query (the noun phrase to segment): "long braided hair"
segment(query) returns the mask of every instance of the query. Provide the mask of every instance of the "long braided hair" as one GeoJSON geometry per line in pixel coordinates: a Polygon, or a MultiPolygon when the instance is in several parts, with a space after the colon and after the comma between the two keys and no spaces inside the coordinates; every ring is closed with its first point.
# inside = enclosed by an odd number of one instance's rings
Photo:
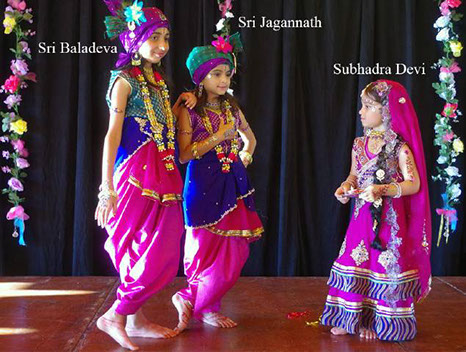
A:
{"type": "MultiPolygon", "coordinates": [[[[391,160],[397,156],[399,148],[403,143],[402,139],[391,130],[389,106],[388,99],[390,88],[385,82],[372,82],[364,89],[363,94],[367,95],[372,100],[382,105],[382,112],[383,122],[386,128],[386,132],[384,137],[385,143],[380,152],[377,156],[376,167],[373,178],[373,184],[379,185],[391,183],[394,172],[391,160]]],[[[382,212],[386,197],[382,196],[380,201],[375,201],[371,203],[370,210],[373,223],[373,230],[375,237],[371,245],[372,248],[381,251],[385,251],[386,247],[382,245],[379,234],[382,221],[382,212]]]]}

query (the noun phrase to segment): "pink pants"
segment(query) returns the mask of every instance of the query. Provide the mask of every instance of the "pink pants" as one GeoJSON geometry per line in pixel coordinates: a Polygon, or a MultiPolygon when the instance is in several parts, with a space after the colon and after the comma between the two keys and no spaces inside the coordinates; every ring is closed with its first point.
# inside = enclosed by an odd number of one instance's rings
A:
{"type": "Polygon", "coordinates": [[[221,300],[226,293],[231,289],[238,279],[242,269],[249,255],[249,246],[247,238],[231,237],[226,237],[214,234],[204,229],[194,229],[188,228],[186,235],[184,265],[188,283],[188,287],[179,291],[179,295],[193,304],[194,308],[193,316],[199,318],[206,313],[219,311],[221,304],[221,300]]]}

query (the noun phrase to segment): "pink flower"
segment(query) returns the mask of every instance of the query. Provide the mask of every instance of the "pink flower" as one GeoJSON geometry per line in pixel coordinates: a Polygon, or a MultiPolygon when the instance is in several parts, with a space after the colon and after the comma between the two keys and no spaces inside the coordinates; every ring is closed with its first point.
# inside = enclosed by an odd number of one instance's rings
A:
{"type": "Polygon", "coordinates": [[[19,60],[13,60],[12,59],[10,68],[14,75],[18,75],[23,76],[27,74],[29,70],[28,67],[28,66],[25,60],[17,59],[19,60]]]}
{"type": "Polygon", "coordinates": [[[25,1],[17,0],[8,0],[7,3],[15,9],[20,11],[24,11],[26,9],[26,5],[27,6],[25,1]]]}
{"type": "Polygon", "coordinates": [[[19,205],[14,207],[13,207],[8,211],[7,215],[7,219],[9,220],[13,220],[17,218],[24,220],[28,220],[29,218],[29,217],[25,212],[23,207],[19,205]]]}
{"type": "Polygon", "coordinates": [[[225,0],[223,3],[219,4],[219,8],[222,13],[222,17],[225,17],[226,13],[227,12],[232,9],[232,7],[231,0],[225,0]]]}
{"type": "Polygon", "coordinates": [[[442,112],[442,115],[446,117],[453,118],[457,117],[456,111],[458,107],[458,104],[446,103],[442,112]]]}
{"type": "Polygon", "coordinates": [[[25,144],[23,140],[19,139],[15,140],[12,140],[11,143],[15,150],[19,152],[22,152],[20,151],[24,150],[25,144]]]}
{"type": "Polygon", "coordinates": [[[5,101],[4,102],[10,110],[14,105],[20,105],[20,104],[22,100],[20,95],[9,95],[5,101]]]}
{"type": "Polygon", "coordinates": [[[448,142],[452,140],[455,136],[453,132],[448,132],[450,133],[446,133],[443,137],[443,140],[446,142],[448,142]]]}
{"type": "Polygon", "coordinates": [[[27,157],[29,156],[29,153],[27,149],[25,148],[23,149],[20,151],[19,150],[19,155],[26,158],[27,157]]]}
{"type": "Polygon", "coordinates": [[[16,160],[16,164],[18,168],[23,169],[28,168],[30,165],[26,159],[22,158],[17,158],[16,160]]]}
{"type": "Polygon", "coordinates": [[[7,151],[2,151],[2,157],[6,159],[9,159],[10,155],[11,154],[7,151]]]}
{"type": "Polygon", "coordinates": [[[24,188],[21,182],[16,178],[12,177],[8,182],[8,184],[13,190],[18,191],[20,192],[24,190],[24,188]]]}
{"type": "Polygon", "coordinates": [[[7,166],[5,166],[1,168],[2,172],[6,173],[10,173],[11,171],[11,169],[7,166]]]}
{"type": "Polygon", "coordinates": [[[449,7],[454,8],[455,8],[461,5],[461,0],[445,0],[445,1],[448,5],[449,7]]]}
{"type": "MultiPolygon", "coordinates": [[[[212,41],[212,45],[216,48],[217,52],[222,52],[226,54],[227,53],[232,52],[233,48],[232,45],[221,36],[219,36],[216,41],[212,41]]],[[[227,39],[228,41],[228,36],[227,39]]]]}
{"type": "Polygon", "coordinates": [[[451,12],[448,5],[446,1],[445,1],[440,4],[440,9],[442,16],[449,16],[451,12]]]}
{"type": "Polygon", "coordinates": [[[16,76],[15,75],[11,75],[5,82],[3,87],[7,92],[12,93],[16,92],[16,91],[18,88],[20,83],[20,79],[16,76]]]}
{"type": "Polygon", "coordinates": [[[440,68],[440,72],[447,73],[456,73],[461,72],[461,69],[459,65],[455,60],[449,67],[442,67],[440,68]]]}

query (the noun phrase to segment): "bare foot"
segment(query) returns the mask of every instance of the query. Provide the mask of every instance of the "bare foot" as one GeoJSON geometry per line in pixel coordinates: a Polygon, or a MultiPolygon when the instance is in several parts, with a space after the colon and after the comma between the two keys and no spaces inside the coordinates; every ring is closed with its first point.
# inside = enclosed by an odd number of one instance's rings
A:
{"type": "Polygon", "coordinates": [[[215,312],[212,312],[204,314],[200,320],[205,323],[216,327],[227,328],[232,328],[237,326],[237,323],[227,317],[215,312]]]}
{"type": "Polygon", "coordinates": [[[177,309],[179,316],[179,322],[176,328],[174,329],[178,332],[181,332],[186,329],[187,326],[192,316],[193,308],[192,303],[184,299],[180,296],[180,295],[176,294],[172,296],[172,302],[176,309],[177,309]]]}
{"type": "Polygon", "coordinates": [[[377,336],[375,332],[371,330],[364,328],[362,328],[360,333],[360,337],[362,338],[369,339],[377,339],[377,336]]]}
{"type": "Polygon", "coordinates": [[[97,321],[97,327],[102,331],[106,333],[111,337],[119,344],[124,348],[129,349],[135,351],[139,349],[139,347],[131,342],[124,328],[124,319],[122,320],[113,319],[105,316],[101,316],[97,321]]]}
{"type": "Polygon", "coordinates": [[[337,327],[333,327],[330,331],[332,334],[337,336],[344,335],[348,334],[348,333],[345,329],[337,327]]]}
{"type": "Polygon", "coordinates": [[[178,333],[171,329],[161,326],[150,321],[145,317],[140,309],[136,314],[128,316],[126,325],[125,329],[129,337],[159,338],[166,338],[164,339],[175,337],[178,333]]]}

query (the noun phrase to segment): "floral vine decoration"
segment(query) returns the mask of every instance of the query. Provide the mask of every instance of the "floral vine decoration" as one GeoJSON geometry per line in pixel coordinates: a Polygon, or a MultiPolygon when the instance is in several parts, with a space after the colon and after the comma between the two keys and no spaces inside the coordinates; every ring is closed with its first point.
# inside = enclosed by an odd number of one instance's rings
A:
{"type": "Polygon", "coordinates": [[[8,95],[4,101],[8,111],[0,111],[0,116],[2,120],[2,130],[3,134],[0,139],[3,145],[2,150],[2,156],[8,164],[1,167],[2,172],[9,175],[8,186],[2,190],[2,194],[6,194],[9,202],[13,205],[6,215],[7,219],[13,221],[14,230],[13,237],[19,237],[19,245],[26,245],[24,240],[25,222],[29,218],[21,204],[26,200],[18,194],[24,191],[24,179],[28,176],[24,170],[30,166],[27,159],[29,153],[25,146],[24,135],[28,129],[28,124],[19,113],[19,107],[22,101],[21,90],[28,87],[28,81],[36,82],[36,73],[30,72],[26,59],[31,60],[31,51],[28,44],[28,39],[36,33],[22,28],[23,23],[33,23],[32,8],[27,8],[26,1],[16,0],[7,0],[8,5],[5,9],[3,24],[5,34],[14,34],[16,38],[16,46],[9,50],[14,53],[14,58],[10,64],[11,74],[1,87],[0,92],[8,95]]]}
{"type": "Polygon", "coordinates": [[[443,43],[443,57],[432,67],[439,70],[439,81],[432,85],[439,97],[445,101],[442,113],[436,113],[434,145],[439,147],[439,154],[437,161],[436,174],[432,178],[445,184],[445,189],[441,196],[443,203],[442,207],[435,210],[441,217],[437,246],[439,246],[443,235],[447,244],[450,233],[455,231],[458,219],[455,207],[458,203],[462,191],[459,182],[461,175],[458,168],[455,164],[459,155],[464,151],[463,143],[453,130],[453,124],[458,122],[458,117],[462,115],[458,107],[458,101],[456,97],[455,75],[462,70],[455,59],[460,57],[463,48],[458,34],[455,30],[455,24],[462,19],[463,15],[457,11],[461,4],[461,0],[440,0],[438,3],[441,15],[436,21],[434,26],[438,31],[436,40],[443,43]]]}

